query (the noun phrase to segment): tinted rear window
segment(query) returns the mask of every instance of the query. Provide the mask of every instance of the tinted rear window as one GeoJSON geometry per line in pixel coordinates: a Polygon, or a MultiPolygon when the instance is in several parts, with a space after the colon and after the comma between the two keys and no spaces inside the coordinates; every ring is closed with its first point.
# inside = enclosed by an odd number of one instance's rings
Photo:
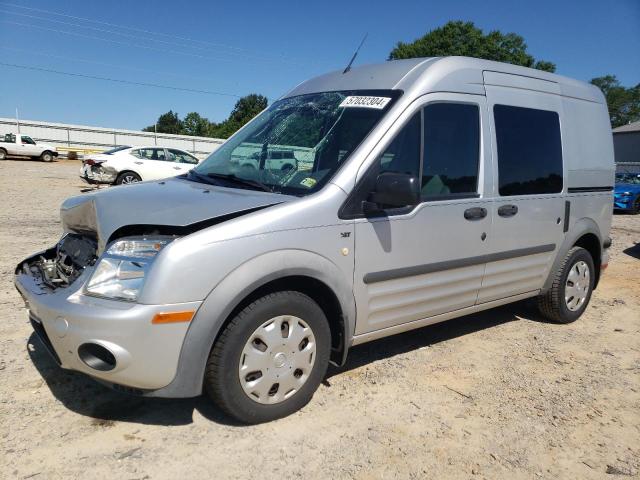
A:
{"type": "Polygon", "coordinates": [[[562,153],[559,117],[556,112],[495,104],[494,111],[498,156],[499,192],[501,196],[525,195],[557,193],[562,192],[562,153]]]}

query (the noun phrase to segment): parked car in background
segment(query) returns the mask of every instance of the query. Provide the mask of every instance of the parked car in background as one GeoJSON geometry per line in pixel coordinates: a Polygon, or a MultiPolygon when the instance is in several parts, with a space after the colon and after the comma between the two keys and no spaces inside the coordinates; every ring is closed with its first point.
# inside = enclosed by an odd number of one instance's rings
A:
{"type": "MultiPolygon", "coordinates": [[[[275,149],[267,151],[264,160],[264,165],[263,170],[275,170],[287,172],[297,168],[298,163],[293,151],[289,150],[279,150],[275,149]]],[[[261,152],[255,152],[247,157],[239,159],[234,159],[242,169],[257,170],[261,168],[260,163],[262,160],[261,152]]]]}
{"type": "Polygon", "coordinates": [[[18,134],[8,133],[0,136],[0,160],[4,160],[10,156],[20,156],[29,157],[47,162],[51,161],[58,156],[57,148],[49,144],[39,143],[35,142],[32,138],[26,135],[18,134]]]}
{"type": "Polygon", "coordinates": [[[185,174],[198,164],[198,158],[191,154],[182,150],[155,146],[143,147],[120,146],[102,153],[90,156],[84,160],[80,172],[80,177],[89,184],[115,184],[115,185],[136,183],[141,181],[156,180],[185,174]]]}
{"type": "Polygon", "coordinates": [[[640,173],[618,173],[616,176],[616,181],[614,195],[614,209],[617,210],[630,212],[634,214],[640,214],[640,173]]]}

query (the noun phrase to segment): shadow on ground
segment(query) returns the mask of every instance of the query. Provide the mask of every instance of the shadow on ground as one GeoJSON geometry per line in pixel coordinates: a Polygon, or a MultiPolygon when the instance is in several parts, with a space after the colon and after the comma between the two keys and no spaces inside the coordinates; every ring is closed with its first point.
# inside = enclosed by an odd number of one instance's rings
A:
{"type": "Polygon", "coordinates": [[[635,245],[624,250],[623,249],[623,253],[637,259],[640,259],[640,243],[636,243],[635,245]]]}
{"type": "Polygon", "coordinates": [[[214,407],[205,396],[186,399],[169,399],[138,397],[115,391],[99,383],[82,373],[61,369],[52,358],[35,333],[28,339],[28,349],[31,360],[53,394],[65,407],[79,414],[94,418],[94,424],[107,426],[114,422],[126,422],[157,425],[185,425],[193,422],[194,409],[211,421],[227,425],[236,425],[232,420],[214,407]]]}
{"type": "MultiPolygon", "coordinates": [[[[53,394],[65,407],[81,415],[93,418],[93,424],[107,426],[115,422],[126,422],[169,426],[190,424],[193,420],[193,414],[196,410],[207,419],[225,425],[240,426],[213,406],[206,396],[189,399],[165,399],[137,397],[114,391],[79,373],[65,370],[58,367],[36,335],[32,334],[28,341],[28,349],[32,361],[53,394]]],[[[330,387],[329,379],[377,360],[383,359],[510,322],[522,319],[533,321],[544,321],[531,302],[519,302],[514,304],[463,317],[368,343],[354,348],[350,351],[346,364],[342,367],[330,367],[324,383],[330,387]]]]}
{"type": "Polygon", "coordinates": [[[349,352],[346,364],[339,368],[331,366],[326,379],[360,367],[375,361],[388,358],[427,346],[432,345],[517,320],[523,320],[547,323],[546,319],[539,314],[534,301],[528,300],[496,308],[482,312],[457,318],[400,334],[384,338],[354,347],[349,352]]]}

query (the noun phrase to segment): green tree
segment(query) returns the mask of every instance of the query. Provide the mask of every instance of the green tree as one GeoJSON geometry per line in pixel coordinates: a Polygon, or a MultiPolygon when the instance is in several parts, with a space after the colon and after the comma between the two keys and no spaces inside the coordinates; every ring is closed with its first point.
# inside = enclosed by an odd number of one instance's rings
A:
{"type": "Polygon", "coordinates": [[[182,134],[187,135],[213,137],[226,139],[268,106],[268,100],[265,96],[257,94],[250,94],[238,100],[228,118],[219,124],[210,121],[196,112],[189,112],[182,121],[176,112],[170,111],[161,115],[156,124],[144,128],[142,131],[153,132],[156,127],[158,133],[182,134]]]}
{"type": "Polygon", "coordinates": [[[268,100],[265,96],[257,94],[250,94],[238,100],[228,118],[224,121],[210,129],[211,136],[222,138],[227,138],[238,130],[259,113],[266,108],[268,104],[268,100]]]}
{"type": "Polygon", "coordinates": [[[267,107],[268,103],[268,100],[265,96],[257,94],[250,94],[238,100],[231,113],[228,120],[234,122],[244,125],[250,120],[267,107]]]}
{"type": "Polygon", "coordinates": [[[592,78],[591,83],[601,89],[606,99],[611,123],[613,128],[635,121],[640,120],[640,83],[634,87],[626,88],[620,84],[615,75],[607,75],[602,77],[592,78]]]}
{"type": "Polygon", "coordinates": [[[143,131],[152,132],[157,128],[157,133],[181,134],[183,130],[183,125],[177,113],[171,110],[161,115],[160,115],[155,125],[149,126],[143,129],[143,131]]]}
{"type": "Polygon", "coordinates": [[[182,126],[183,134],[187,135],[198,136],[207,136],[210,126],[211,122],[207,118],[203,117],[197,112],[191,112],[186,115],[182,121],[182,126]]]}
{"type": "Polygon", "coordinates": [[[554,72],[556,67],[554,63],[542,60],[537,60],[527,52],[527,46],[522,36],[512,33],[503,33],[497,30],[484,34],[482,30],[476,27],[473,22],[451,21],[443,26],[429,32],[422,37],[410,43],[399,42],[389,55],[390,60],[420,57],[447,56],[455,55],[479,58],[503,62],[554,72]]]}

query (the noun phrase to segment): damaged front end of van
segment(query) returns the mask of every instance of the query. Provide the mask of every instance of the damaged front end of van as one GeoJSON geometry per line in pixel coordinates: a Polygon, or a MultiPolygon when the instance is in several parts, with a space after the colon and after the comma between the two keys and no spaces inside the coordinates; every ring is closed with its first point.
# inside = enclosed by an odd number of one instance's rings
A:
{"type": "Polygon", "coordinates": [[[116,189],[70,198],[61,207],[61,217],[64,233],[57,245],[22,260],[15,269],[15,285],[26,303],[33,328],[60,367],[86,373],[118,389],[143,394],[166,386],[174,377],[183,340],[189,324],[184,319],[190,320],[201,304],[201,299],[171,303],[152,303],[142,297],[144,286],[173,243],[191,233],[247,214],[283,201],[278,195],[260,194],[229,197],[229,193],[221,190],[212,194],[212,188],[178,179],[140,185],[137,189],[116,189]],[[164,328],[152,328],[157,324],[164,328]]]}

